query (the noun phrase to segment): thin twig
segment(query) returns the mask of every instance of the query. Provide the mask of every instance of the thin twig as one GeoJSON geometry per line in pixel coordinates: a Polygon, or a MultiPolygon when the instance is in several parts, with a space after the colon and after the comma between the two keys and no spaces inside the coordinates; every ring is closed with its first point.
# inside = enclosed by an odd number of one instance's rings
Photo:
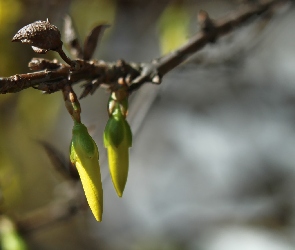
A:
{"type": "Polygon", "coordinates": [[[156,60],[151,64],[146,69],[137,79],[135,79],[130,87],[130,91],[133,91],[137,89],[146,82],[149,81],[153,82],[153,78],[157,75],[161,77],[185,61],[196,52],[202,49],[206,45],[227,34],[231,32],[240,25],[246,22],[254,16],[263,14],[269,10],[275,5],[284,1],[280,0],[274,0],[265,2],[263,4],[244,7],[240,10],[229,15],[225,18],[222,18],[214,22],[214,27],[206,31],[202,31],[198,33],[192,38],[184,45],[176,50],[157,60],[156,60]]]}

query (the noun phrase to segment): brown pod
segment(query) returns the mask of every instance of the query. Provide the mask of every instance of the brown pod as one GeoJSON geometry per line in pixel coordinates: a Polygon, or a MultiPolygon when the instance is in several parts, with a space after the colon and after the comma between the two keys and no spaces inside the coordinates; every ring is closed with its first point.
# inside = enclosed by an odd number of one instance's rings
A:
{"type": "Polygon", "coordinates": [[[56,50],[62,46],[61,36],[60,32],[57,27],[53,25],[48,21],[37,21],[25,26],[16,33],[13,38],[11,42],[17,42],[19,41],[23,43],[30,44],[35,52],[43,54],[50,50],[56,50]]]}

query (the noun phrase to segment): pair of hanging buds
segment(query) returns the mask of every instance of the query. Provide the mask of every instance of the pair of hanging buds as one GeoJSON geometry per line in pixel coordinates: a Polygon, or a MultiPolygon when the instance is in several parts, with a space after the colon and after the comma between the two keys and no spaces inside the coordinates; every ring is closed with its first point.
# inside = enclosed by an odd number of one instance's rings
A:
{"type": "MultiPolygon", "coordinates": [[[[99,159],[99,154],[97,146],[95,142],[89,134],[85,125],[81,122],[80,115],[81,111],[79,102],[75,94],[70,86],[66,86],[63,91],[66,106],[74,121],[74,124],[72,132],[72,139],[70,147],[70,159],[73,165],[75,165],[79,174],[84,191],[90,208],[97,221],[102,221],[103,205],[103,193],[100,170],[99,159]]],[[[128,108],[128,96],[120,94],[122,92],[112,92],[109,102],[109,119],[104,132],[104,143],[108,152],[109,168],[114,186],[119,197],[121,198],[126,184],[128,174],[129,162],[129,147],[131,147],[132,141],[132,135],[130,127],[126,120],[128,108]]]]}

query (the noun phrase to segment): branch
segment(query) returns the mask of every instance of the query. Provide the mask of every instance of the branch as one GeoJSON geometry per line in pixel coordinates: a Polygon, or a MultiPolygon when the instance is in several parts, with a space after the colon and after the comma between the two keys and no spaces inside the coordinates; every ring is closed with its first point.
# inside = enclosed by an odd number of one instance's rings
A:
{"type": "Polygon", "coordinates": [[[154,60],[150,63],[127,63],[121,60],[115,63],[108,63],[101,61],[90,60],[90,61],[80,59],[74,62],[79,64],[78,69],[67,65],[44,59],[33,59],[29,64],[30,69],[37,70],[41,70],[36,72],[24,74],[17,74],[13,76],[0,78],[0,94],[19,92],[27,88],[32,87],[42,90],[46,93],[52,93],[61,90],[67,84],[75,84],[84,81],[88,81],[84,86],[84,91],[81,97],[86,97],[89,93],[93,94],[96,88],[102,84],[105,84],[112,88],[123,78],[129,86],[130,93],[140,88],[143,84],[148,82],[160,84],[163,76],[170,71],[185,61],[189,57],[204,47],[204,46],[217,40],[221,37],[231,32],[240,25],[247,22],[251,18],[257,15],[260,15],[272,9],[276,4],[286,2],[283,0],[272,0],[253,5],[246,5],[241,9],[224,18],[215,21],[211,20],[206,12],[200,12],[199,17],[200,25],[202,29],[193,38],[180,48],[158,59],[154,60]]]}
{"type": "Polygon", "coordinates": [[[101,82],[109,84],[126,75],[125,70],[134,75],[138,75],[141,69],[140,66],[128,64],[121,60],[115,63],[107,63],[103,61],[97,61],[93,60],[91,61],[77,60],[80,62],[80,70],[72,71],[70,66],[59,63],[55,63],[55,60],[51,61],[40,58],[33,58],[29,65],[30,69],[43,69],[43,70],[31,73],[23,74],[19,74],[4,78],[0,78],[0,92],[1,94],[18,92],[29,87],[34,87],[44,91],[47,93],[52,93],[62,89],[67,83],[69,81],[73,84],[85,80],[91,81],[97,79],[101,82]]]}
{"type": "Polygon", "coordinates": [[[214,42],[221,37],[231,32],[240,25],[247,22],[251,18],[257,15],[260,15],[272,9],[275,5],[285,1],[279,0],[274,0],[270,1],[267,1],[259,5],[245,6],[240,10],[231,14],[224,18],[214,21],[210,20],[209,16],[207,15],[204,20],[201,20],[202,31],[196,34],[193,38],[180,48],[153,62],[145,72],[140,75],[137,79],[135,79],[130,87],[130,91],[133,91],[137,89],[146,82],[149,81],[153,82],[153,76],[154,78],[156,73],[160,78],[173,69],[188,59],[188,58],[208,44],[214,42]]]}

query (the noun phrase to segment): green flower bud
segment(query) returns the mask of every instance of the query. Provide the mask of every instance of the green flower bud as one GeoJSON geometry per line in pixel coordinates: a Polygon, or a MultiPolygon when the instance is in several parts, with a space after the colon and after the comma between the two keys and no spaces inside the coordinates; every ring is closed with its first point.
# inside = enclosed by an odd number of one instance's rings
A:
{"type": "Polygon", "coordinates": [[[123,192],[125,187],[128,175],[129,161],[129,148],[132,144],[132,133],[129,125],[122,113],[121,105],[117,103],[116,104],[105,128],[104,135],[104,144],[107,149],[108,153],[108,159],[111,176],[115,189],[119,197],[122,197],[123,192]]]}
{"type": "Polygon", "coordinates": [[[97,145],[89,134],[85,125],[75,121],[72,133],[73,135],[71,144],[70,149],[70,159],[72,163],[76,165],[88,203],[91,209],[93,214],[97,221],[102,221],[103,205],[103,194],[101,178],[99,162],[99,155],[97,145]]]}

